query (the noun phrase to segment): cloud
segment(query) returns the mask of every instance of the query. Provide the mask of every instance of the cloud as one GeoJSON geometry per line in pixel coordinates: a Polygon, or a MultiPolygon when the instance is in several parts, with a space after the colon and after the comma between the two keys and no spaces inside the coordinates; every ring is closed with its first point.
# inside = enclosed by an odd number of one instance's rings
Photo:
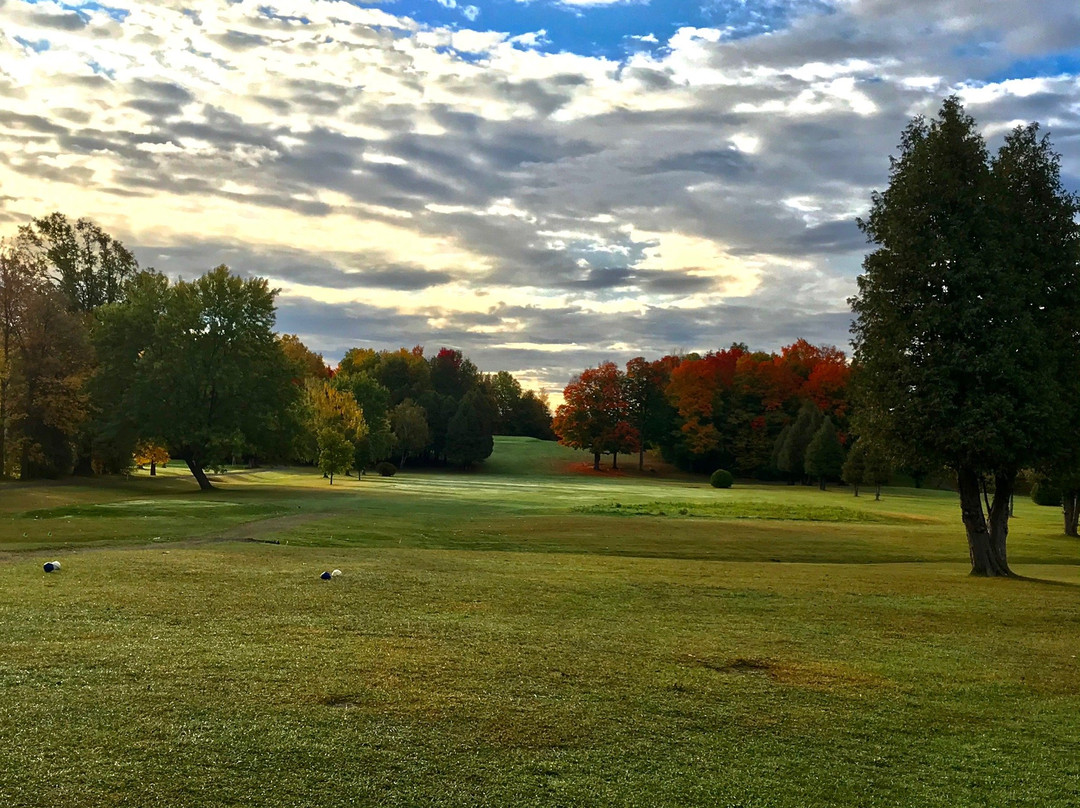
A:
{"type": "MultiPolygon", "coordinates": [[[[334,358],[351,345],[449,344],[466,350],[485,370],[510,369],[550,385],[603,358],[720,347],[736,340],[771,350],[799,337],[844,345],[850,316],[846,304],[866,245],[854,222],[888,178],[889,157],[911,115],[934,113],[944,93],[958,92],[995,144],[1017,121],[1042,120],[1062,154],[1063,174],[1074,190],[1080,173],[1080,80],[1074,71],[1029,70],[1080,41],[1080,13],[1073,2],[1046,1],[1035,15],[1020,2],[839,0],[711,3],[691,24],[620,31],[621,55],[568,49],[528,17],[530,31],[484,30],[478,8],[447,0],[456,22],[449,26],[401,14],[395,4],[361,6],[339,0],[284,0],[200,5],[197,14],[179,0],[113,0],[119,9],[6,0],[0,50],[0,234],[53,209],[92,217],[131,245],[144,262],[188,278],[223,262],[282,287],[280,324],[334,358]],[[46,40],[44,53],[24,45],[46,40]]],[[[631,19],[632,13],[565,2],[578,14],[631,19]]]]}

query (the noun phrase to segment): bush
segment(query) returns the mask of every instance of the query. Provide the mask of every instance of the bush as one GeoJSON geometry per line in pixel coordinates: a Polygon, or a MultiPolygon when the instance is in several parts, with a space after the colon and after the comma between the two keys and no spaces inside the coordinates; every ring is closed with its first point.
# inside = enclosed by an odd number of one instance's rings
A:
{"type": "Polygon", "coordinates": [[[1062,505],[1062,499],[1061,492],[1058,488],[1047,481],[1043,480],[1035,483],[1031,491],[1031,498],[1037,505],[1058,507],[1062,505]]]}
{"type": "Polygon", "coordinates": [[[718,469],[711,474],[710,481],[711,486],[715,488],[731,488],[734,481],[734,477],[729,471],[722,469],[718,469]]]}
{"type": "Polygon", "coordinates": [[[384,477],[391,477],[395,475],[397,471],[397,467],[393,464],[388,462],[381,462],[376,465],[374,470],[380,475],[384,477]]]}

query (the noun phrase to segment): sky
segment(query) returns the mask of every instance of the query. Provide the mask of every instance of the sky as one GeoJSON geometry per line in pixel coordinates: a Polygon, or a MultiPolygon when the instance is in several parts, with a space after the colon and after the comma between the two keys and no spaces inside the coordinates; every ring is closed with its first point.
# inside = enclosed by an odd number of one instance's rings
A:
{"type": "Polygon", "coordinates": [[[222,263],[243,275],[267,277],[278,289],[278,325],[335,363],[349,347],[461,348],[484,371],[510,370],[527,386],[558,394],[574,372],[604,360],[723,348],[736,341],[769,351],[799,339],[848,348],[849,305],[867,245],[855,222],[885,185],[902,128],[914,115],[933,115],[946,95],[958,94],[993,148],[1012,126],[1038,120],[1061,154],[1065,187],[1080,191],[1080,5],[1074,0],[765,0],[385,0],[379,3],[338,0],[110,0],[99,2],[0,0],[0,236],[54,210],[94,220],[132,249],[142,265],[189,280],[222,263]]]}

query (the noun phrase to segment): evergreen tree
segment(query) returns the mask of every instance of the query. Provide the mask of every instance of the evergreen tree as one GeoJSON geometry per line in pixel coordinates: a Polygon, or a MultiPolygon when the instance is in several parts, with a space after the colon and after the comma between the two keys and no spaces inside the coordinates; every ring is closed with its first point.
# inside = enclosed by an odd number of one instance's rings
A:
{"type": "Polygon", "coordinates": [[[794,482],[804,478],[806,451],[823,420],[823,415],[813,402],[804,403],[779,449],[777,460],[777,468],[788,476],[789,482],[794,482]]]}
{"type": "Polygon", "coordinates": [[[832,419],[825,417],[806,450],[804,465],[806,475],[811,478],[818,478],[820,490],[826,490],[826,480],[830,478],[835,479],[840,476],[844,461],[844,451],[832,419]]]}
{"type": "Polygon", "coordinates": [[[857,408],[860,433],[886,446],[906,464],[912,460],[956,471],[973,575],[1010,575],[1006,550],[1010,503],[1019,469],[1039,465],[1074,439],[1070,407],[1080,399],[1080,297],[1078,200],[1061,186],[1059,159],[1035,125],[1015,129],[992,161],[974,122],[955,97],[946,100],[935,120],[916,119],[905,129],[886,191],[874,194],[870,216],[859,224],[876,248],[865,259],[853,305],[857,408]],[[984,512],[981,480],[994,481],[989,514],[984,512]]]}
{"type": "Polygon", "coordinates": [[[860,439],[856,441],[850,450],[842,468],[841,475],[844,482],[853,486],[854,496],[859,497],[859,486],[865,482],[866,476],[866,442],[860,439]]]}
{"type": "Polygon", "coordinates": [[[493,450],[493,427],[497,413],[494,403],[479,389],[474,389],[465,395],[448,426],[446,452],[449,461],[468,467],[489,457],[493,450]]]}

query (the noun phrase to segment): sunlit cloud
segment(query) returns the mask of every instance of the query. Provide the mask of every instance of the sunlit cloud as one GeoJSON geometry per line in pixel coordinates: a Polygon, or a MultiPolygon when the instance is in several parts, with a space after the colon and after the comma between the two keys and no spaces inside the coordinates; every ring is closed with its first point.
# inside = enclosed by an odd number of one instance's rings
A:
{"type": "Polygon", "coordinates": [[[849,296],[866,243],[853,222],[884,183],[900,130],[912,115],[933,113],[945,93],[957,92],[992,140],[1020,122],[1039,120],[1049,127],[1073,189],[1080,175],[1079,13],[1074,2],[1042,2],[1037,15],[1019,2],[842,0],[838,2],[682,3],[546,2],[483,8],[456,0],[359,5],[341,0],[245,0],[236,3],[117,0],[101,3],[6,0],[0,8],[0,236],[51,210],[91,217],[134,248],[142,263],[189,278],[225,261],[243,274],[267,276],[281,290],[279,324],[334,359],[350,346],[449,345],[465,350],[485,370],[509,369],[538,387],[561,388],[572,371],[605,358],[722,347],[735,340],[770,350],[797,338],[846,345],[849,296]]]}

